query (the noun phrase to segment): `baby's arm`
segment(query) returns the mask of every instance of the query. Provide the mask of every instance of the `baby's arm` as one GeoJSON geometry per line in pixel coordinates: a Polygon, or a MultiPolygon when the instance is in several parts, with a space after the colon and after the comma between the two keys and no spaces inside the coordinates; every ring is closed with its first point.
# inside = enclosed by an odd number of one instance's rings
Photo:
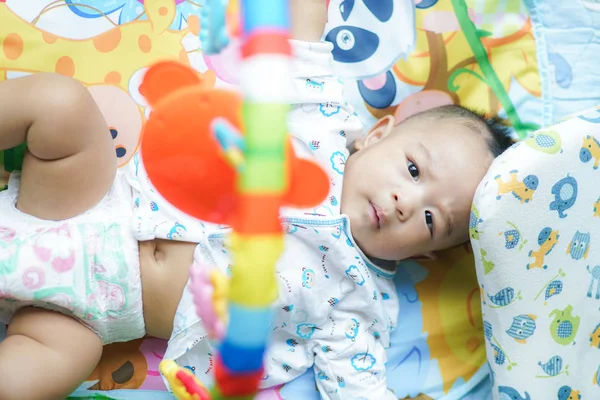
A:
{"type": "MultiPolygon", "coordinates": [[[[292,9],[293,41],[292,93],[290,99],[292,107],[287,119],[289,131],[296,154],[300,157],[315,159],[328,174],[331,182],[331,190],[326,201],[308,213],[334,215],[338,213],[339,202],[347,152],[348,140],[362,135],[362,124],[351,105],[346,102],[344,96],[344,85],[333,73],[332,43],[320,41],[324,29],[327,12],[324,0],[291,0],[292,9]]],[[[306,213],[306,209],[299,212],[306,213]]]]}
{"type": "Polygon", "coordinates": [[[291,0],[290,5],[292,31],[291,34],[293,39],[302,41],[317,42],[321,40],[327,18],[327,10],[325,0],[291,0]]]}

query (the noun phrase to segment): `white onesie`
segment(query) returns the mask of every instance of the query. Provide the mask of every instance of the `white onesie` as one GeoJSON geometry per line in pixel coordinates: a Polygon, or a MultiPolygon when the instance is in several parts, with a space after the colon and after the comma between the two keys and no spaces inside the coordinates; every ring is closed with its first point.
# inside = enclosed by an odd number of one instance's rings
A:
{"type": "MultiPolygon", "coordinates": [[[[273,306],[276,311],[273,323],[271,344],[266,355],[266,373],[260,387],[272,387],[288,382],[301,375],[309,368],[314,367],[317,384],[323,398],[340,399],[397,399],[387,388],[385,364],[390,331],[396,327],[398,312],[398,301],[392,278],[394,274],[375,265],[361,252],[352,238],[348,218],[340,213],[340,200],[345,162],[348,156],[346,136],[360,136],[362,126],[352,107],[343,101],[343,84],[331,74],[331,43],[306,43],[293,41],[296,60],[294,73],[295,99],[289,118],[289,131],[293,138],[296,154],[302,157],[315,157],[329,174],[331,181],[331,190],[326,200],[319,206],[306,210],[282,209],[282,221],[286,231],[284,251],[277,265],[279,281],[279,297],[273,306]]],[[[148,240],[156,237],[197,242],[195,258],[198,262],[216,266],[229,275],[232,267],[229,252],[225,244],[229,228],[192,220],[163,202],[152,190],[139,158],[135,157],[132,167],[138,179],[135,184],[139,197],[137,236],[139,240],[148,240]]],[[[195,310],[189,290],[185,290],[174,323],[174,331],[165,356],[192,370],[207,385],[212,384],[213,347],[209,341],[195,310]]]]}

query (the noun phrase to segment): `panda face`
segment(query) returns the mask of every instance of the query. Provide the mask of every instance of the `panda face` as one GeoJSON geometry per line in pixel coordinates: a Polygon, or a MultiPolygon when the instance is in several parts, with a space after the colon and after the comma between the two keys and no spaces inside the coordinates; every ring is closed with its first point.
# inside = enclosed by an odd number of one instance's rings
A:
{"type": "Polygon", "coordinates": [[[390,68],[398,59],[405,57],[412,51],[415,41],[415,4],[413,0],[332,0],[328,12],[328,22],[325,38],[334,45],[332,53],[334,61],[341,70],[344,75],[359,79],[375,76],[390,68]]]}
{"type": "Polygon", "coordinates": [[[335,60],[342,63],[357,63],[365,60],[371,57],[376,51],[379,46],[379,37],[374,33],[359,27],[347,26],[341,26],[331,30],[325,39],[335,44],[332,53],[335,60]]]}

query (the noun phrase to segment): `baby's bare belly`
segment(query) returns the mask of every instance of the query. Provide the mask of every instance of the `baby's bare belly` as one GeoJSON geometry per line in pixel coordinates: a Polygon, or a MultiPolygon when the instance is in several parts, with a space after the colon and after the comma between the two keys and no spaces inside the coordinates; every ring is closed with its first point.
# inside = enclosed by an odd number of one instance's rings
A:
{"type": "Polygon", "coordinates": [[[193,261],[193,255],[196,244],[156,239],[139,243],[144,318],[147,334],[158,338],[169,339],[172,333],[174,317],[189,275],[189,268],[193,261]]]}

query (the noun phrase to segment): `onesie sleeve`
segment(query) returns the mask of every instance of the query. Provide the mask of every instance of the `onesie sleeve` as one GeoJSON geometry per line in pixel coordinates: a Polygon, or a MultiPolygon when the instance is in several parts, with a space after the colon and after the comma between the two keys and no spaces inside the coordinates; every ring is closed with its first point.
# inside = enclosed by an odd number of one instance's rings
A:
{"type": "Polygon", "coordinates": [[[347,136],[359,136],[362,132],[362,124],[353,107],[344,98],[344,85],[340,78],[333,74],[332,64],[333,60],[331,53],[332,44],[328,42],[304,42],[291,40],[294,58],[292,65],[292,89],[289,99],[292,107],[288,117],[288,123],[290,134],[304,144],[309,152],[318,157],[327,149],[334,149],[345,152],[347,144],[347,136]]]}
{"type": "Polygon", "coordinates": [[[348,337],[352,335],[352,329],[348,330],[345,337],[332,338],[315,351],[315,362],[314,367],[317,386],[323,398],[345,400],[365,400],[369,399],[398,400],[393,392],[387,388],[386,373],[385,365],[387,360],[384,346],[381,339],[367,331],[363,331],[357,334],[353,342],[344,348],[339,347],[344,343],[348,343],[348,337]]]}
{"type": "Polygon", "coordinates": [[[292,68],[292,87],[290,97],[291,108],[288,118],[288,126],[296,154],[301,157],[315,159],[329,175],[332,188],[326,207],[332,208],[333,212],[317,212],[325,215],[337,213],[346,160],[349,154],[347,148],[347,137],[360,137],[362,133],[362,124],[354,109],[344,98],[344,85],[340,79],[333,74],[332,65],[333,59],[331,54],[332,44],[328,42],[304,42],[291,40],[294,57],[292,68]]]}

